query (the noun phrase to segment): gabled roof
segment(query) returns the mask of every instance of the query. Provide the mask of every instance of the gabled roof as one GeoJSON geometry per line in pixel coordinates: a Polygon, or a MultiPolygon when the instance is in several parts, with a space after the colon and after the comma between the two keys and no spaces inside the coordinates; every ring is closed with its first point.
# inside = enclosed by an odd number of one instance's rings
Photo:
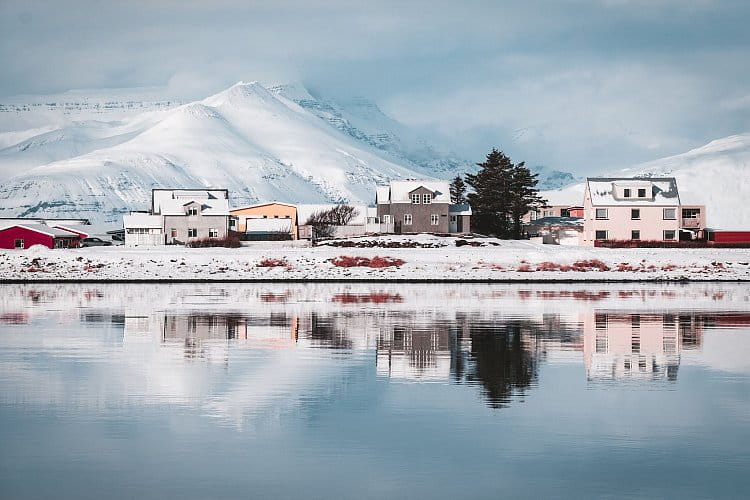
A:
{"type": "Polygon", "coordinates": [[[237,211],[249,209],[253,208],[257,208],[270,205],[279,205],[294,208],[298,206],[293,204],[275,201],[266,202],[250,205],[239,207],[229,209],[231,214],[237,211]]]}
{"type": "Polygon", "coordinates": [[[587,184],[591,199],[592,205],[611,206],[619,205],[630,206],[679,206],[680,202],[676,179],[672,177],[657,177],[643,178],[621,177],[606,177],[596,178],[587,178],[587,184]],[[645,199],[636,197],[623,199],[616,197],[614,191],[616,186],[651,189],[650,197],[645,199]]]}
{"type": "Polygon", "coordinates": [[[416,180],[392,181],[389,186],[384,186],[378,187],[377,196],[378,203],[385,203],[389,202],[394,203],[411,203],[409,194],[422,186],[433,193],[433,202],[441,202],[450,203],[450,187],[448,181],[425,179],[427,180],[416,180]],[[381,191],[381,187],[386,189],[381,191]]]}
{"type": "Polygon", "coordinates": [[[44,224],[37,224],[32,223],[28,224],[19,224],[3,227],[0,231],[8,230],[15,227],[22,228],[50,236],[55,238],[59,237],[70,238],[76,238],[80,236],[77,233],[53,227],[48,226],[44,224]]]}
{"type": "Polygon", "coordinates": [[[171,199],[161,201],[161,211],[159,215],[185,215],[185,206],[192,203],[196,203],[201,205],[201,215],[216,215],[229,216],[229,209],[228,200],[224,199],[193,199],[189,200],[181,199],[171,199]]]}
{"type": "Polygon", "coordinates": [[[152,215],[144,213],[131,213],[131,214],[123,216],[123,224],[124,228],[156,228],[161,229],[163,226],[163,220],[161,215],[152,215]]]}

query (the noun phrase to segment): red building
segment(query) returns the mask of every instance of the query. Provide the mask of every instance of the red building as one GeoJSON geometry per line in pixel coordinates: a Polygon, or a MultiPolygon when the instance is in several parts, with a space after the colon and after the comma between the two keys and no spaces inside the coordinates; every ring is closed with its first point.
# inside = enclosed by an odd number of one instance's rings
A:
{"type": "Polygon", "coordinates": [[[750,231],[730,231],[710,230],[706,230],[706,234],[708,241],[716,243],[750,243],[750,231]]]}
{"type": "Polygon", "coordinates": [[[18,224],[0,229],[0,248],[5,249],[27,249],[34,245],[40,244],[52,248],[77,248],[81,237],[77,233],[41,224],[18,224]]]}

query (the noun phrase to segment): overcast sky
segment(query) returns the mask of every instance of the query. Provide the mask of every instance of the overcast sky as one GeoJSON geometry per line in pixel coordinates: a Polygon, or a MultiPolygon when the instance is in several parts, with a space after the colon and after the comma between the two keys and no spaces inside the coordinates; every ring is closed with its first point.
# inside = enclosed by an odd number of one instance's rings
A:
{"type": "Polygon", "coordinates": [[[501,148],[515,159],[585,174],[599,172],[684,151],[723,136],[750,131],[750,0],[622,0],[478,1],[332,0],[328,1],[134,0],[0,0],[0,98],[18,94],[54,93],[77,88],[165,87],[174,98],[201,98],[241,80],[258,80],[266,84],[297,81],[328,95],[364,95],[378,102],[387,113],[405,123],[416,125],[465,156],[478,162],[492,145],[501,148]]]}

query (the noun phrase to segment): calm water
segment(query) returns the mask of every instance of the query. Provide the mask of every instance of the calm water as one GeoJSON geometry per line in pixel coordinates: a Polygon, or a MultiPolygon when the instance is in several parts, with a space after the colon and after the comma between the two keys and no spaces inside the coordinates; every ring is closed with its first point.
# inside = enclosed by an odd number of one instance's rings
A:
{"type": "Polygon", "coordinates": [[[746,498],[750,489],[750,286],[729,284],[565,286],[494,285],[28,285],[0,286],[0,497],[5,498],[638,498],[746,498]]]}

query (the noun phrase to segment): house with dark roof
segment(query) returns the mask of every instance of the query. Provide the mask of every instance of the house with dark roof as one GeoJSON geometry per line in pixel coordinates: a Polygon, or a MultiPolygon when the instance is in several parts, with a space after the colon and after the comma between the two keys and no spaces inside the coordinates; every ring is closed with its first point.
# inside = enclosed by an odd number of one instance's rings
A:
{"type": "Polygon", "coordinates": [[[681,202],[675,177],[593,178],[586,179],[584,195],[584,223],[583,244],[594,246],[597,241],[610,240],[657,240],[670,241],[694,239],[701,236],[705,225],[705,207],[701,205],[686,205],[681,202]]]}

